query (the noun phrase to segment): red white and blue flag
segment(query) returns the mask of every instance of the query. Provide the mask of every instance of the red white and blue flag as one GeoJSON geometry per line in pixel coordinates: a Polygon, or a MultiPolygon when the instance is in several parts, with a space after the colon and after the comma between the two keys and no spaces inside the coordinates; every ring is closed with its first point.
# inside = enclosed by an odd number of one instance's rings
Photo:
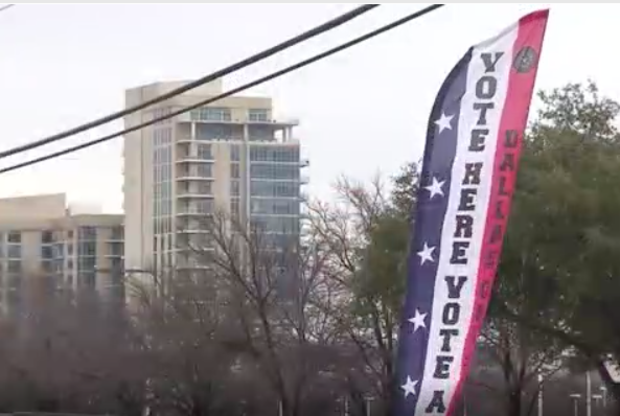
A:
{"type": "Polygon", "coordinates": [[[450,73],[440,89],[431,113],[423,162],[413,241],[410,255],[406,297],[399,341],[398,374],[399,389],[396,406],[396,416],[453,415],[476,345],[477,338],[485,316],[500,254],[516,178],[517,166],[530,105],[548,17],[548,9],[529,14],[493,38],[471,48],[450,73]]]}

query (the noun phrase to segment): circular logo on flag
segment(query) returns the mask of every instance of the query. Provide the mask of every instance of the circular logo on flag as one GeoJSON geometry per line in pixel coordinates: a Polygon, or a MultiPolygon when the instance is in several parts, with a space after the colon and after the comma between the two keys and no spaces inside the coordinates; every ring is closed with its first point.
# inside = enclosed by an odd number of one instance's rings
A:
{"type": "Polygon", "coordinates": [[[533,68],[534,68],[537,62],[537,53],[531,46],[526,46],[521,48],[514,59],[513,66],[518,73],[525,73],[529,72],[533,68]]]}

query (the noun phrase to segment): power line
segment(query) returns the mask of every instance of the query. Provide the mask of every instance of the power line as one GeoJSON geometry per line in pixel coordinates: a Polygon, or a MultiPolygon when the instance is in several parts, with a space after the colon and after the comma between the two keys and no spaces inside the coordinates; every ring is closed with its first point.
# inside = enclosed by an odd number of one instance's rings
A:
{"type": "Polygon", "coordinates": [[[113,139],[160,122],[222,99],[259,85],[309,65],[337,53],[396,28],[415,19],[423,16],[446,5],[444,4],[434,4],[381,27],[338,46],[278,71],[272,73],[256,80],[218,95],[181,109],[136,125],[118,132],[75,146],[5,168],[0,169],[0,174],[5,173],[55,158],[87,148],[113,139]]]}
{"type": "Polygon", "coordinates": [[[155,98],[100,118],[57,134],[33,142],[0,152],[0,159],[4,158],[55,142],[83,132],[118,119],[130,114],[167,100],[183,93],[247,67],[319,35],[332,30],[346,23],[379,6],[379,4],[365,4],[283,42],[222,69],[191,82],[155,98]]]}
{"type": "Polygon", "coordinates": [[[6,11],[7,10],[17,5],[15,4],[7,4],[5,5],[0,7],[0,12],[6,11]]]}
{"type": "Polygon", "coordinates": [[[11,166],[6,168],[0,169],[0,174],[9,172],[55,158],[99,144],[152,125],[230,96],[302,68],[318,61],[389,31],[417,18],[421,17],[446,5],[444,4],[434,4],[429,6],[345,43],[290,66],[211,98],[199,102],[195,104],[154,119],[136,125],[116,133],[109,135],[60,151],[11,166]]]}

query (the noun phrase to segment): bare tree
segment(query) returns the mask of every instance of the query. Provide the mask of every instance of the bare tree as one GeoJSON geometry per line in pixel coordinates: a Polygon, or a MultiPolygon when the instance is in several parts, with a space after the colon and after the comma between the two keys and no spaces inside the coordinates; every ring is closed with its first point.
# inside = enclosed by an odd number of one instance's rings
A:
{"type": "MultiPolygon", "coordinates": [[[[264,405],[287,416],[300,415],[312,383],[334,371],[332,357],[337,354],[334,344],[336,337],[331,316],[316,306],[318,297],[324,299],[330,296],[323,271],[324,261],[321,252],[312,249],[297,235],[273,234],[233,219],[224,213],[218,213],[202,220],[203,235],[194,235],[182,244],[185,252],[167,278],[161,280],[163,288],[145,297],[153,327],[146,331],[153,335],[151,343],[176,341],[174,345],[156,347],[161,351],[168,350],[178,372],[180,360],[187,362],[185,375],[174,374],[175,391],[183,392],[184,401],[194,400],[187,380],[192,379],[217,385],[252,385],[251,389],[244,389],[244,402],[265,401],[264,405]],[[260,397],[250,397],[249,390],[259,393],[260,397]],[[152,296],[156,292],[164,295],[152,296]]],[[[214,396],[225,398],[227,394],[211,390],[214,396]]]]}
{"type": "Polygon", "coordinates": [[[1,360],[7,384],[11,386],[4,398],[6,410],[79,411],[109,412],[138,415],[141,410],[138,397],[131,397],[128,393],[140,378],[138,363],[130,348],[127,329],[117,320],[112,321],[96,303],[98,298],[70,292],[58,292],[51,290],[43,278],[26,278],[22,282],[19,294],[3,322],[3,331],[10,331],[10,337],[3,337],[1,360]]]}
{"type": "Polygon", "coordinates": [[[171,273],[167,275],[160,275],[156,282],[160,287],[155,290],[142,282],[132,284],[134,301],[138,301],[140,307],[136,313],[136,331],[141,337],[140,349],[149,362],[151,369],[146,386],[148,407],[151,413],[163,412],[167,414],[196,415],[221,414],[229,405],[227,390],[232,390],[235,361],[238,355],[230,346],[234,345],[235,335],[235,323],[219,310],[214,293],[216,287],[206,274],[171,273]]]}
{"type": "Polygon", "coordinates": [[[313,241],[302,241],[298,235],[289,235],[287,244],[282,244],[282,238],[276,239],[277,234],[244,223],[220,214],[215,216],[211,224],[211,234],[215,245],[212,251],[203,253],[213,266],[212,271],[224,286],[231,312],[238,318],[246,355],[266,377],[279,401],[283,415],[300,415],[304,401],[306,389],[324,371],[329,370],[334,336],[328,315],[314,305],[317,297],[325,298],[331,296],[325,283],[324,268],[325,259],[322,252],[313,249],[313,241]]]}
{"type": "MultiPolygon", "coordinates": [[[[400,312],[404,282],[406,250],[409,235],[408,218],[397,213],[381,181],[378,177],[368,187],[345,179],[340,180],[335,187],[339,200],[336,204],[315,203],[310,206],[311,231],[319,252],[323,253],[326,274],[338,302],[321,303],[326,312],[336,319],[340,329],[347,337],[351,349],[357,351],[359,364],[351,368],[349,374],[353,392],[360,393],[359,388],[379,399],[385,412],[389,415],[394,387],[397,328],[400,312]]],[[[354,394],[359,404],[364,405],[363,395],[354,394]]]]}

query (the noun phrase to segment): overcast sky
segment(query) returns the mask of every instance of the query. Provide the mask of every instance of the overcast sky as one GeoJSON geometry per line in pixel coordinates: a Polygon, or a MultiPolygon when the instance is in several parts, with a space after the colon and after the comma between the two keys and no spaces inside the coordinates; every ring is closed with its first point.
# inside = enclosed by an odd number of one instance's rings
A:
{"type": "MultiPolygon", "coordinates": [[[[124,89],[151,82],[200,77],[355,7],[343,4],[292,4],[106,5],[20,5],[0,14],[0,149],[6,149],[82,123],[123,107],[124,89]]],[[[312,66],[248,92],[253,95],[273,95],[277,114],[302,119],[296,135],[302,142],[302,153],[311,160],[309,194],[328,198],[331,183],[342,174],[366,180],[379,171],[389,176],[406,162],[420,159],[428,115],[442,79],[470,45],[486,39],[528,12],[551,5],[539,4],[452,4],[429,15],[312,66]]],[[[550,88],[571,81],[595,80],[606,94],[620,101],[620,54],[618,50],[620,5],[578,4],[553,4],[537,87],[550,88]]],[[[0,177],[0,197],[49,192],[67,192],[71,200],[100,203],[107,212],[122,210],[122,139],[118,140],[0,177]]],[[[346,26],[224,80],[229,88],[336,44],[413,11],[427,4],[384,5],[346,26]]],[[[64,147],[121,128],[120,122],[63,142],[64,147]]],[[[1,167],[60,148],[56,145],[30,152],[25,156],[2,160],[1,167]]]]}

